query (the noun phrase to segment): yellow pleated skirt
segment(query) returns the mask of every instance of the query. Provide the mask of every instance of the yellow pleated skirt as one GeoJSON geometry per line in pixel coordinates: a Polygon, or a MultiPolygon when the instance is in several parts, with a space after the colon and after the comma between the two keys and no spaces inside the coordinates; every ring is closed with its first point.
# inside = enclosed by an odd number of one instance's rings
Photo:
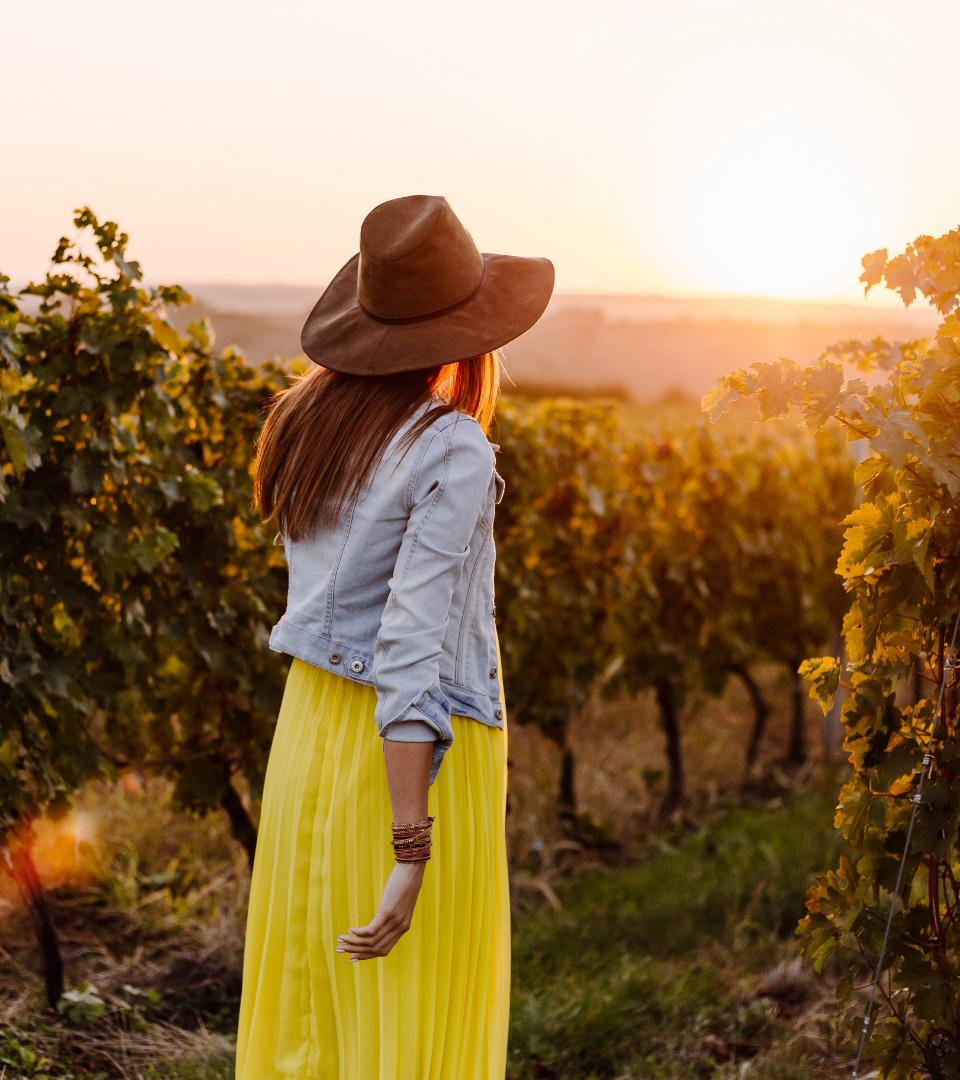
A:
{"type": "Polygon", "coordinates": [[[510,990],[510,913],[505,835],[507,732],[454,714],[454,740],[428,793],[428,813],[434,816],[432,851],[410,927],[386,956],[351,962],[347,953],[336,953],[337,935],[373,919],[395,859],[390,842],[392,814],[382,743],[374,722],[375,690],[294,658],[290,667],[267,765],[247,915],[236,1059],[236,1080],[505,1080],[510,990]]]}

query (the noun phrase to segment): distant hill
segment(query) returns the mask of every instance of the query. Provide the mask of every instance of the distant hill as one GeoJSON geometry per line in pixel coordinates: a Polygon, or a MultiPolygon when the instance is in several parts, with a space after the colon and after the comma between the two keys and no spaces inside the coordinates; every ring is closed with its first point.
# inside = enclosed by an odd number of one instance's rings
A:
{"type": "MultiPolygon", "coordinates": [[[[505,348],[504,359],[511,378],[522,388],[543,384],[581,388],[620,386],[639,403],[659,399],[665,394],[678,391],[698,398],[722,372],[755,362],[787,355],[798,361],[812,361],[827,344],[840,339],[881,335],[900,341],[932,334],[938,320],[931,311],[744,297],[691,299],[653,296],[559,295],[555,296],[546,314],[532,330],[505,348]]],[[[186,285],[196,302],[174,315],[179,325],[202,315],[210,316],[220,345],[234,344],[254,359],[299,354],[299,328],[322,289],[309,287],[212,285],[186,285]]]]}

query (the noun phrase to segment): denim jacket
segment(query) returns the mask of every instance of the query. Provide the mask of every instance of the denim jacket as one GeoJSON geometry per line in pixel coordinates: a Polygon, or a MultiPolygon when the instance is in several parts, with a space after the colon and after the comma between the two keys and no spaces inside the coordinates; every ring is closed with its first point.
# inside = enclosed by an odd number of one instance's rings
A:
{"type": "Polygon", "coordinates": [[[287,609],[270,634],[270,647],[376,689],[375,721],[380,737],[405,741],[435,741],[429,778],[431,786],[453,741],[452,712],[495,728],[504,727],[494,607],[494,508],[503,495],[504,483],[495,467],[495,451],[476,419],[455,411],[438,416],[402,454],[397,445],[411,423],[437,402],[431,400],[420,405],[398,431],[355,500],[334,528],[322,529],[309,538],[294,542],[282,535],[288,569],[287,609]]]}

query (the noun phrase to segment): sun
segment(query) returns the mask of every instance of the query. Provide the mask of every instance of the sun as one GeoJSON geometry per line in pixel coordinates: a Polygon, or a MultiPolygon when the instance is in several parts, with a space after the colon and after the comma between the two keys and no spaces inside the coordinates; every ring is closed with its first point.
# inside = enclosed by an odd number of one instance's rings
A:
{"type": "Polygon", "coordinates": [[[856,174],[838,159],[805,149],[802,142],[781,141],[747,145],[728,153],[707,155],[700,169],[685,172],[669,201],[671,234],[667,239],[673,271],[692,292],[729,293],[799,298],[849,297],[859,292],[860,258],[876,246],[879,215],[874,212],[870,194],[857,189],[850,177],[856,174]]]}

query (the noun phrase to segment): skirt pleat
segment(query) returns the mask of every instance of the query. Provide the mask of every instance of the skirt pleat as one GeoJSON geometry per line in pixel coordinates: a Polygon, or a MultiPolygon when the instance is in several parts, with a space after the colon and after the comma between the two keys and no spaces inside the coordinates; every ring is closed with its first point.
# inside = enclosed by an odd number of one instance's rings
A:
{"type": "Polygon", "coordinates": [[[510,915],[505,835],[507,732],[454,714],[454,741],[428,794],[428,813],[435,817],[432,851],[410,927],[387,956],[351,962],[348,954],[335,952],[337,934],[372,921],[395,860],[390,842],[392,811],[381,739],[374,724],[375,690],[294,658],[289,671],[266,770],[247,916],[236,1060],[236,1080],[502,1080],[505,1076],[510,982],[510,915]]]}

